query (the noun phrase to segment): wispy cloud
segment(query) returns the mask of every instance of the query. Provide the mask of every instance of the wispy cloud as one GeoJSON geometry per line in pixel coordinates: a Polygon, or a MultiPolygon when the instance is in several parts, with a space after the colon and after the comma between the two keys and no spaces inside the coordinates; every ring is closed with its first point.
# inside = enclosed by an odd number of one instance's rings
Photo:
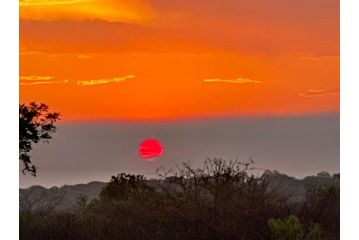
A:
{"type": "Polygon", "coordinates": [[[133,75],[126,75],[128,76],[118,77],[111,78],[95,79],[91,80],[77,81],[77,85],[80,86],[87,86],[100,85],[112,83],[118,83],[135,78],[135,76],[133,75]]]}
{"type": "Polygon", "coordinates": [[[202,81],[209,83],[217,82],[226,83],[243,84],[247,84],[251,83],[258,84],[263,82],[261,81],[248,78],[244,78],[228,79],[214,78],[212,79],[205,79],[202,81]]]}
{"type": "Polygon", "coordinates": [[[21,51],[18,53],[22,56],[33,55],[45,55],[43,56],[54,58],[54,57],[71,56],[69,57],[73,56],[79,59],[90,59],[94,56],[90,55],[83,54],[69,53],[50,53],[38,51],[21,51]]]}
{"type": "Polygon", "coordinates": [[[323,60],[334,59],[338,59],[341,57],[338,55],[328,55],[324,56],[299,56],[298,58],[302,60],[318,61],[323,60]]]}
{"type": "MultiPolygon", "coordinates": [[[[69,79],[62,79],[60,80],[56,79],[52,76],[28,75],[30,76],[20,76],[20,85],[32,85],[53,84],[65,84],[69,83],[69,79]]],[[[135,76],[133,75],[125,75],[127,76],[109,78],[95,79],[79,81],[75,82],[77,86],[85,86],[102,85],[112,83],[118,83],[135,78],[135,76]]]]}
{"type": "Polygon", "coordinates": [[[20,50],[19,54],[22,55],[53,55],[48,53],[38,51],[34,51],[20,50]]]}
{"type": "Polygon", "coordinates": [[[60,81],[38,81],[36,82],[20,82],[20,85],[36,85],[51,84],[60,83],[60,81]]]}
{"type": "Polygon", "coordinates": [[[299,93],[298,95],[302,97],[310,97],[308,98],[315,97],[320,97],[328,95],[339,95],[340,93],[340,91],[335,89],[334,90],[326,89],[308,89],[304,91],[299,93]]]}
{"type": "Polygon", "coordinates": [[[19,7],[32,6],[45,6],[62,5],[76,4],[80,3],[91,2],[87,0],[20,0],[19,5],[21,6],[19,7]]]}
{"type": "Polygon", "coordinates": [[[35,85],[50,84],[54,84],[66,83],[70,82],[66,79],[61,80],[57,80],[52,76],[44,76],[34,75],[31,75],[27,76],[20,76],[20,79],[19,84],[22,85],[35,85]]]}
{"type": "Polygon", "coordinates": [[[74,20],[100,19],[105,21],[120,22],[142,23],[152,18],[153,13],[150,6],[145,4],[140,1],[116,0],[20,0],[19,7],[20,5],[20,19],[37,20],[57,20],[61,19],[74,20]]]}
{"type": "Polygon", "coordinates": [[[35,75],[31,75],[29,76],[20,76],[20,81],[47,81],[55,79],[51,76],[41,76],[35,75]]]}
{"type": "Polygon", "coordinates": [[[80,54],[76,56],[78,57],[76,58],[81,59],[89,59],[93,57],[90,55],[84,55],[80,54]]]}

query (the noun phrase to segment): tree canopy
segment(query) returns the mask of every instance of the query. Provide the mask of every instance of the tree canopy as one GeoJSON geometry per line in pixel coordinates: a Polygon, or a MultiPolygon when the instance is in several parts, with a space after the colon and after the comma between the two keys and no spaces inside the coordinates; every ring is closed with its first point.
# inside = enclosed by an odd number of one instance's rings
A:
{"type": "Polygon", "coordinates": [[[136,239],[143,240],[166,240],[170,239],[183,240],[193,239],[204,240],[331,240],[340,239],[340,180],[312,176],[319,181],[295,180],[284,174],[266,174],[259,175],[249,170],[253,168],[250,163],[242,163],[237,160],[207,159],[202,166],[193,167],[188,161],[167,170],[162,168],[157,171],[158,178],[148,179],[141,175],[122,173],[112,177],[108,183],[103,185],[102,192],[98,186],[99,182],[51,189],[36,187],[21,190],[20,223],[20,240],[54,239],[109,240],[115,239],[128,240],[136,239]],[[61,191],[66,196],[62,199],[61,191]],[[62,207],[71,206],[67,210],[62,207]]]}
{"type": "Polygon", "coordinates": [[[33,143],[37,143],[41,141],[47,142],[52,138],[51,134],[55,132],[56,130],[55,122],[60,119],[60,113],[54,112],[49,112],[49,106],[43,103],[38,104],[34,102],[29,103],[31,104],[20,104],[19,107],[19,159],[23,162],[23,166],[22,173],[30,172],[35,177],[37,168],[32,162],[29,153],[33,147],[33,143]]]}

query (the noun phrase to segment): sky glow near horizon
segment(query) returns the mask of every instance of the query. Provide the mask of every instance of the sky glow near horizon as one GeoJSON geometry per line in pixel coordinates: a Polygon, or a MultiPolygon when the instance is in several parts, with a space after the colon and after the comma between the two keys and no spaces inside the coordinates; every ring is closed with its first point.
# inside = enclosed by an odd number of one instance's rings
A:
{"type": "Polygon", "coordinates": [[[242,162],[247,162],[250,158],[254,159],[254,167],[259,168],[259,172],[269,169],[279,171],[289,175],[301,178],[305,176],[314,175],[321,171],[335,173],[340,171],[340,163],[339,114],[328,114],[324,115],[260,118],[255,117],[178,121],[163,123],[118,122],[74,123],[60,122],[58,130],[49,144],[37,144],[31,154],[34,161],[38,167],[38,176],[35,178],[29,175],[23,176],[20,171],[20,186],[24,187],[38,184],[49,187],[49,186],[90,182],[91,181],[109,181],[111,176],[123,172],[135,174],[143,174],[149,178],[159,177],[155,174],[159,167],[166,172],[172,169],[176,169],[176,165],[188,161],[195,167],[202,166],[206,158],[220,157],[227,160],[237,158],[242,162]],[[147,136],[160,140],[164,150],[163,156],[156,158],[151,162],[146,161],[139,156],[139,145],[147,136]]]}

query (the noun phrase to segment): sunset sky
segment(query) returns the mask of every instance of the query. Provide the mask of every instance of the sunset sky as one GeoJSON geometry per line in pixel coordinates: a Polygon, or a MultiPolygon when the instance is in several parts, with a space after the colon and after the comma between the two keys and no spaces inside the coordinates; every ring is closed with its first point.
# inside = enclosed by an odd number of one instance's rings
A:
{"type": "Polygon", "coordinates": [[[339,0],[303,0],[299,1],[279,0],[195,0],[168,1],[164,0],[20,0],[20,102],[38,101],[48,103],[53,110],[61,112],[63,121],[114,120],[170,120],[229,116],[288,115],[314,114],[339,111],[339,0]]]}

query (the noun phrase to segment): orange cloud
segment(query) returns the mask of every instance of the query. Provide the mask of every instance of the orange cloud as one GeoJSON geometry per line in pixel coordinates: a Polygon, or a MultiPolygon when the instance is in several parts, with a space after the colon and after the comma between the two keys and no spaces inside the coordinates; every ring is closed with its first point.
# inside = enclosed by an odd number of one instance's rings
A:
{"type": "Polygon", "coordinates": [[[87,86],[100,85],[112,83],[118,83],[135,78],[135,76],[133,75],[129,75],[122,77],[108,78],[92,80],[77,81],[77,85],[80,86],[87,86]]]}
{"type": "Polygon", "coordinates": [[[81,54],[76,56],[80,59],[89,59],[93,56],[87,55],[83,55],[81,54]]]}
{"type": "Polygon", "coordinates": [[[257,83],[255,84],[262,83],[262,82],[258,80],[255,80],[247,78],[243,78],[229,79],[225,79],[216,78],[212,79],[206,79],[202,81],[206,82],[210,82],[209,83],[216,82],[229,83],[240,84],[257,83]]]}
{"type": "Polygon", "coordinates": [[[144,1],[137,0],[133,1],[117,0],[20,0],[20,18],[30,20],[58,20],[63,19],[72,20],[99,19],[114,22],[113,21],[142,23],[150,19],[152,14],[151,11],[144,1]]]}
{"type": "Polygon", "coordinates": [[[303,92],[301,92],[300,91],[299,96],[304,97],[320,97],[328,95],[338,95],[340,94],[338,90],[319,89],[308,89],[303,92]]]}
{"type": "Polygon", "coordinates": [[[27,85],[36,85],[51,84],[68,83],[68,80],[66,79],[60,80],[62,81],[57,80],[52,76],[43,76],[31,75],[29,76],[20,76],[20,80],[19,84],[22,85],[26,86],[27,85]]]}
{"type": "Polygon", "coordinates": [[[24,80],[27,81],[38,81],[51,80],[54,78],[51,76],[40,76],[33,75],[29,76],[20,76],[20,81],[24,80]]]}

